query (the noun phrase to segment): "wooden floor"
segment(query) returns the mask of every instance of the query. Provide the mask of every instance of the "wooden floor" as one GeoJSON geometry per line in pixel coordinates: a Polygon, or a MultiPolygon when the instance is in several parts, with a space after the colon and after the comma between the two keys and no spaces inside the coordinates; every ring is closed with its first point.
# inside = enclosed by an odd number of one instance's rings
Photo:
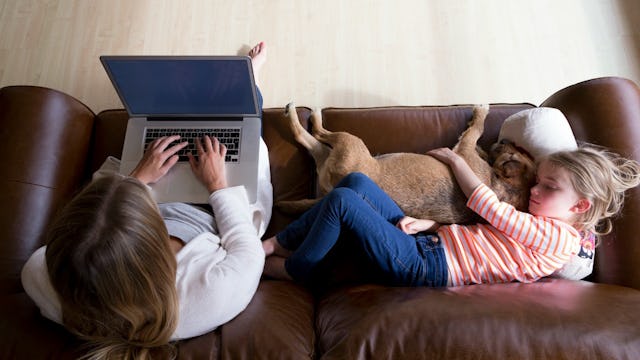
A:
{"type": "Polygon", "coordinates": [[[261,78],[266,107],[280,107],[291,101],[313,107],[340,106],[421,105],[497,102],[530,102],[537,105],[553,92],[573,83],[600,76],[622,76],[640,82],[640,1],[636,0],[397,0],[335,0],[313,1],[268,0],[0,0],[0,85],[30,84],[55,88],[77,97],[95,111],[122,106],[98,60],[104,54],[242,54],[260,39],[268,43],[268,60],[261,78]]]}

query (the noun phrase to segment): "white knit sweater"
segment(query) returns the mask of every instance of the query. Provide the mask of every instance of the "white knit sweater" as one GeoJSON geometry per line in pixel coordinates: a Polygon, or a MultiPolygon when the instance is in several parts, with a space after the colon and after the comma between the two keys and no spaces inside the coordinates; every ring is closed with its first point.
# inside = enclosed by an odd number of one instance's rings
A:
{"type": "MultiPolygon", "coordinates": [[[[204,232],[186,242],[185,246],[177,253],[177,273],[176,286],[179,299],[179,321],[171,340],[176,340],[198,336],[213,330],[232,319],[245,309],[256,291],[262,272],[265,258],[260,239],[270,219],[272,200],[272,190],[270,180],[268,158],[265,145],[260,157],[261,181],[257,204],[249,204],[244,187],[234,187],[220,190],[210,194],[209,203],[212,207],[218,232],[204,232]]],[[[21,276],[24,289],[39,307],[43,316],[58,323],[62,324],[61,306],[56,293],[49,280],[45,259],[45,247],[41,247],[32,255],[23,268],[21,276]]],[[[102,169],[98,174],[107,172],[102,169]]]]}

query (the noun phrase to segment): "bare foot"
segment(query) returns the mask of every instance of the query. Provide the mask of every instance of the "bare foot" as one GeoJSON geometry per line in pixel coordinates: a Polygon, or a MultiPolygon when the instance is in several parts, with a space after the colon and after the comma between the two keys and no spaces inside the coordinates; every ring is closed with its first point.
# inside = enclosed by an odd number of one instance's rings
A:
{"type": "Polygon", "coordinates": [[[249,51],[248,55],[252,60],[252,66],[255,78],[257,83],[260,73],[263,66],[266,61],[267,55],[267,48],[265,43],[261,41],[256,45],[249,51]]]}
{"type": "Polygon", "coordinates": [[[277,241],[275,236],[274,236],[262,242],[263,249],[265,253],[265,256],[277,255],[282,257],[286,257],[290,256],[292,252],[282,247],[277,241]]]}

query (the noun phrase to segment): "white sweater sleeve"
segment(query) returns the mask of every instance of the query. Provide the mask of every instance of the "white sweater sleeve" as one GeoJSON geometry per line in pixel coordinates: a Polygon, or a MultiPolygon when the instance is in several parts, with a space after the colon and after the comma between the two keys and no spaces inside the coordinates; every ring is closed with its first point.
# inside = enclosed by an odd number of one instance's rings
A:
{"type": "Polygon", "coordinates": [[[271,181],[269,156],[267,147],[262,138],[260,139],[258,173],[258,190],[256,202],[252,204],[249,204],[250,212],[254,226],[257,230],[260,237],[264,235],[271,218],[273,201],[273,189],[271,181]]]}
{"type": "Polygon", "coordinates": [[[260,239],[253,225],[244,187],[233,187],[214,192],[210,197],[209,202],[212,207],[220,235],[220,238],[210,233],[202,234],[189,242],[178,254],[178,272],[177,287],[180,300],[180,323],[172,339],[179,339],[196,336],[211,331],[232,319],[245,309],[251,300],[258,286],[264,265],[264,254],[260,239]]]}
{"type": "Polygon", "coordinates": [[[61,306],[56,293],[49,279],[45,258],[46,246],[43,246],[35,251],[27,261],[24,266],[21,273],[21,279],[24,290],[39,308],[42,315],[47,318],[62,325],[62,315],[61,306]]]}
{"type": "Polygon", "coordinates": [[[209,203],[212,207],[220,235],[222,247],[227,251],[226,261],[230,261],[237,256],[244,258],[244,254],[261,257],[264,263],[264,253],[261,245],[261,241],[252,225],[252,220],[250,216],[249,205],[244,187],[239,186],[223,189],[212,193],[209,198],[209,203]]]}

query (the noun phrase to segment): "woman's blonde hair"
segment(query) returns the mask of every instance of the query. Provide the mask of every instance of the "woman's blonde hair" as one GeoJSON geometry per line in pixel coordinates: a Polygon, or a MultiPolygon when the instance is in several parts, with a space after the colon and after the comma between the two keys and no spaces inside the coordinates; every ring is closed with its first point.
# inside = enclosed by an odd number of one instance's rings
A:
{"type": "Polygon", "coordinates": [[[590,144],[581,144],[577,150],[557,152],[545,157],[542,161],[548,161],[567,170],[570,174],[573,187],[577,193],[591,201],[591,206],[586,212],[578,214],[574,226],[579,230],[592,232],[597,235],[604,235],[612,232],[612,218],[621,212],[624,201],[625,191],[640,184],[640,164],[634,160],[627,159],[606,149],[590,144]]]}
{"type": "Polygon", "coordinates": [[[50,279],[60,299],[64,326],[87,342],[90,350],[86,357],[92,359],[142,359],[175,357],[174,350],[169,341],[177,325],[178,313],[178,300],[175,285],[177,264],[169,243],[169,236],[157,207],[145,185],[135,179],[115,175],[96,180],[83,189],[61,212],[50,228],[46,253],[46,261],[50,279]]]}

